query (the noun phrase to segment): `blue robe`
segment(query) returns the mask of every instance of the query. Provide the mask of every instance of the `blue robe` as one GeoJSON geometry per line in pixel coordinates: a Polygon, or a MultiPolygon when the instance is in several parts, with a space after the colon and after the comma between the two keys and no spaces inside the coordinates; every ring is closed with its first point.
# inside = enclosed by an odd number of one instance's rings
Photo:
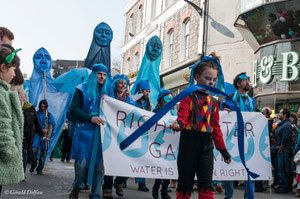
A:
{"type": "MultiPolygon", "coordinates": [[[[33,142],[32,147],[40,148],[41,150],[45,150],[46,148],[45,141],[41,137],[36,134],[35,133],[33,142]]],[[[46,120],[45,113],[41,113],[40,111],[37,111],[38,117],[42,128],[45,129],[46,129],[45,124],[46,124],[46,120]]],[[[51,124],[53,128],[54,131],[55,127],[55,122],[53,117],[51,113],[48,113],[49,116],[48,121],[48,127],[50,123],[51,124]]],[[[49,148],[50,143],[50,141],[48,146],[49,148]]]]}

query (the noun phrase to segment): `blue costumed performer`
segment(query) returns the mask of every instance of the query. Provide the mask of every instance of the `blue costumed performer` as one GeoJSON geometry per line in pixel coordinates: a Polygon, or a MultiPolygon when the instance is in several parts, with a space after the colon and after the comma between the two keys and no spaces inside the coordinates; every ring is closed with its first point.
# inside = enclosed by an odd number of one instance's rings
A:
{"type": "Polygon", "coordinates": [[[45,163],[47,152],[49,149],[49,141],[53,132],[53,130],[55,127],[55,123],[53,115],[49,112],[47,111],[48,107],[47,99],[46,101],[45,99],[40,101],[39,105],[39,109],[37,112],[38,118],[39,120],[45,136],[43,138],[39,136],[37,132],[35,132],[35,134],[32,146],[32,161],[30,170],[31,174],[36,168],[37,174],[41,175],[43,174],[43,170],[45,163]],[[38,158],[38,150],[40,150],[40,154],[38,158]],[[39,164],[37,166],[37,164],[38,159],[39,160],[39,164]]]}
{"type": "Polygon", "coordinates": [[[106,66],[107,67],[109,72],[111,71],[111,55],[110,44],[112,40],[113,36],[113,32],[109,25],[103,22],[102,21],[99,25],[98,24],[94,30],[93,37],[93,38],[89,51],[85,60],[84,67],[91,69],[94,64],[100,64],[100,63],[106,66]]]}
{"type": "Polygon", "coordinates": [[[71,94],[67,93],[57,92],[56,88],[50,84],[53,80],[51,76],[52,61],[51,57],[49,53],[45,48],[41,47],[41,48],[37,50],[33,57],[34,68],[31,77],[30,81],[29,96],[29,101],[33,106],[37,107],[40,101],[47,98],[48,107],[48,111],[51,112],[54,119],[55,127],[53,130],[52,135],[49,142],[48,148],[47,157],[49,157],[59,138],[61,130],[65,122],[66,118],[66,112],[67,112],[71,97],[71,94]]]}
{"type": "Polygon", "coordinates": [[[104,173],[102,151],[102,146],[99,126],[105,122],[99,117],[100,107],[100,99],[101,95],[105,94],[112,97],[113,93],[111,86],[111,78],[109,73],[107,67],[102,64],[96,64],[92,67],[92,71],[86,83],[80,84],[77,88],[73,97],[70,113],[73,118],[76,119],[76,123],[73,140],[71,157],[75,156],[75,178],[73,184],[73,189],[68,198],[78,198],[78,194],[80,190],[80,186],[83,182],[84,176],[88,169],[88,184],[93,186],[89,198],[101,198],[101,192],[104,173]]]}
{"type": "Polygon", "coordinates": [[[146,52],[143,58],[135,83],[132,88],[131,90],[131,94],[133,94],[137,93],[136,88],[139,83],[142,79],[144,80],[148,80],[151,86],[150,90],[151,90],[149,97],[152,105],[155,106],[157,102],[157,98],[161,90],[160,80],[159,73],[159,68],[161,61],[162,45],[161,41],[158,36],[152,36],[147,43],[146,48],[146,52]]]}

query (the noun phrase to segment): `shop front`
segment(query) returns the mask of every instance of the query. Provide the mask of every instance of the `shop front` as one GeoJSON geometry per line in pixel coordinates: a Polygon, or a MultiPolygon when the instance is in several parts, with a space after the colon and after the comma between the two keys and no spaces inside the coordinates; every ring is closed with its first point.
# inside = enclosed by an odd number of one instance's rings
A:
{"type": "Polygon", "coordinates": [[[278,112],[282,107],[289,108],[292,112],[296,112],[300,107],[300,79],[299,81],[300,70],[300,4],[299,0],[264,1],[260,0],[255,2],[259,5],[243,12],[238,18],[235,23],[235,27],[240,31],[244,38],[253,49],[258,58],[253,61],[253,73],[252,82],[253,92],[259,108],[267,106],[278,112]]]}

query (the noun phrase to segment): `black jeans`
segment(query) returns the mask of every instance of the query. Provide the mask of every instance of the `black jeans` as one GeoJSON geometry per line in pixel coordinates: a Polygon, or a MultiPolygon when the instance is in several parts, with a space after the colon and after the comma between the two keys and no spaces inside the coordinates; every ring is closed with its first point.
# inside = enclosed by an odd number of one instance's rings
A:
{"type": "Polygon", "coordinates": [[[211,183],[212,185],[213,165],[213,148],[212,135],[211,133],[194,131],[186,130],[185,129],[181,131],[178,158],[177,163],[179,176],[178,180],[178,184],[177,191],[185,193],[191,193],[193,185],[195,174],[197,175],[198,183],[198,187],[199,191],[204,189],[205,191],[209,189],[210,191],[213,189],[211,183]]]}
{"type": "Polygon", "coordinates": [[[24,149],[24,147],[22,151],[23,159],[23,163],[24,175],[25,177],[26,171],[26,167],[28,159],[28,149],[24,149]]]}
{"type": "MultiPolygon", "coordinates": [[[[113,176],[109,176],[105,175],[104,178],[103,190],[104,189],[112,189],[113,185],[113,176]]],[[[123,184],[127,179],[127,177],[119,177],[119,176],[115,178],[115,184],[123,184]]]]}
{"type": "Polygon", "coordinates": [[[155,183],[154,184],[153,189],[156,188],[158,190],[161,184],[162,184],[162,188],[161,191],[163,194],[167,193],[168,185],[170,184],[170,180],[168,179],[155,179],[155,183]]]}

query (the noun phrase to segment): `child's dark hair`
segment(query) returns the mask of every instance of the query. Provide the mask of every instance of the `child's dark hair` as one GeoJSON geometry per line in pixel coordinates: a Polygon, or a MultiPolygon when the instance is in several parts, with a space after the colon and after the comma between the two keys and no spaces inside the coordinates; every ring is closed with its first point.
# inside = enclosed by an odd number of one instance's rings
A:
{"type": "MultiPolygon", "coordinates": [[[[217,71],[219,70],[218,67],[217,63],[209,61],[205,61],[207,62],[203,62],[197,65],[194,70],[194,79],[196,74],[201,75],[203,71],[207,68],[211,68],[217,70],[217,71]]],[[[220,62],[220,57],[215,54],[217,53],[213,52],[208,55],[215,58],[220,62]]]]}
{"type": "MultiPolygon", "coordinates": [[[[0,49],[0,64],[3,64],[5,62],[5,58],[13,52],[14,51],[6,47],[1,46],[0,49]]],[[[18,68],[20,64],[20,59],[16,54],[15,56],[11,62],[12,63],[5,63],[5,64],[7,68],[14,67],[18,68]]]]}
{"type": "Polygon", "coordinates": [[[165,102],[164,97],[165,96],[171,94],[171,92],[169,92],[164,95],[159,99],[157,104],[155,108],[156,109],[158,110],[162,108],[164,105],[163,103],[165,102]]]}

